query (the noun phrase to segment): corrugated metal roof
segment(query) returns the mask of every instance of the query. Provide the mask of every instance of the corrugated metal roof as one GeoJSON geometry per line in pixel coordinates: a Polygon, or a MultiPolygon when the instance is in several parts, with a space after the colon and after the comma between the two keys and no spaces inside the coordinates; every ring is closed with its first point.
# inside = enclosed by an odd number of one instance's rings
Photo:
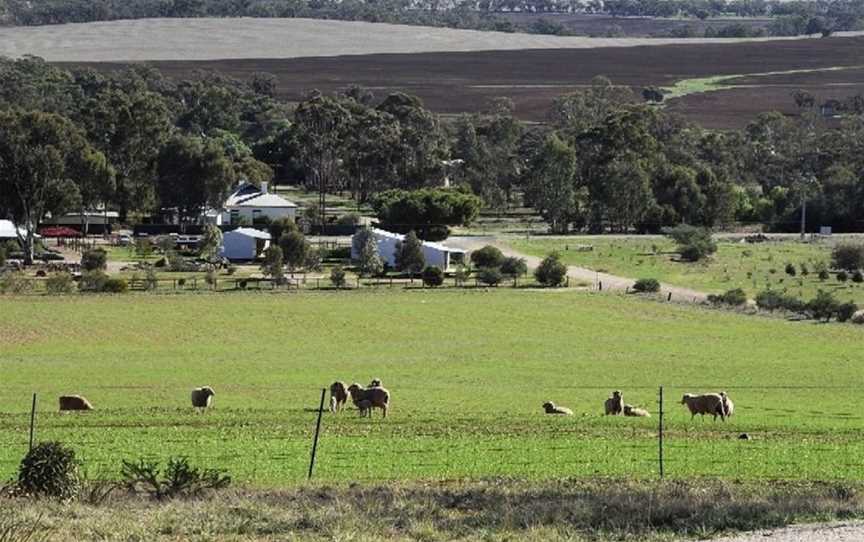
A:
{"type": "Polygon", "coordinates": [[[261,194],[253,195],[237,200],[231,204],[226,204],[226,208],[231,207],[291,207],[289,208],[297,207],[297,205],[276,194],[268,193],[266,194],[261,194]]]}
{"type": "MultiPolygon", "coordinates": [[[[422,246],[433,248],[437,250],[455,253],[460,253],[464,254],[468,252],[458,248],[452,247],[436,242],[422,241],[422,246]]],[[[371,228],[372,234],[382,237],[384,237],[401,241],[404,240],[404,235],[375,228],[371,228]]]]}
{"type": "Polygon", "coordinates": [[[265,232],[251,228],[244,228],[242,227],[225,233],[225,235],[237,234],[258,239],[269,240],[271,239],[271,235],[267,232],[265,232]]]}

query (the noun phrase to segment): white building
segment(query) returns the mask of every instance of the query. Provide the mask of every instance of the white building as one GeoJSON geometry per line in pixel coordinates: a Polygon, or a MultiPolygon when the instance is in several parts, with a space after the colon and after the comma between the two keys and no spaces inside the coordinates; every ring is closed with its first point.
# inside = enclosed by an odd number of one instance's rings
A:
{"type": "MultiPolygon", "coordinates": [[[[20,238],[26,237],[26,230],[23,228],[16,228],[14,223],[9,220],[0,220],[0,241],[12,240],[16,240],[20,238]]],[[[39,235],[34,235],[35,238],[39,238],[39,235]]]]}
{"type": "Polygon", "coordinates": [[[227,199],[220,211],[208,213],[208,218],[215,221],[217,225],[225,225],[242,223],[249,225],[255,224],[257,218],[268,217],[271,221],[289,217],[292,221],[296,220],[297,205],[276,194],[268,193],[268,183],[262,183],[260,189],[250,183],[241,183],[227,199]]]}
{"type": "MultiPolygon", "coordinates": [[[[438,267],[446,272],[457,265],[464,262],[466,251],[461,249],[450,247],[436,242],[422,241],[422,249],[426,265],[438,267]]],[[[376,242],[379,255],[384,262],[391,267],[395,267],[395,254],[397,243],[402,242],[405,236],[400,234],[374,228],[369,228],[376,242]]],[[[355,260],[359,259],[362,247],[357,246],[357,242],[352,242],[352,250],[351,257],[355,260]]],[[[362,230],[353,236],[356,240],[362,234],[362,230]]]]}
{"type": "Polygon", "coordinates": [[[269,246],[271,238],[269,233],[250,228],[238,228],[238,229],[224,233],[222,246],[220,250],[220,255],[232,261],[237,261],[254,260],[266,250],[269,246]]]}

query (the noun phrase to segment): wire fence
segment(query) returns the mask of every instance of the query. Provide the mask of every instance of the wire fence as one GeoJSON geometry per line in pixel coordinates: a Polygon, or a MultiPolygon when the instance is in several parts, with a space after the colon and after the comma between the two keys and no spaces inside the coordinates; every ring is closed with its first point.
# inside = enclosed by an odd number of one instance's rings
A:
{"type": "MultiPolygon", "coordinates": [[[[25,409],[31,398],[22,395],[21,410],[0,415],[0,480],[11,477],[30,444],[31,426],[35,442],[57,439],[75,448],[90,474],[116,476],[121,460],[147,457],[163,459],[181,454],[204,466],[225,469],[241,481],[291,481],[313,475],[327,479],[370,480],[501,476],[682,478],[703,477],[762,479],[861,479],[864,475],[864,416],[853,407],[859,387],[779,386],[742,386],[725,389],[735,409],[725,422],[717,412],[692,415],[682,396],[712,387],[676,386],[626,388],[623,401],[644,410],[643,416],[602,415],[607,386],[561,386],[555,395],[592,398],[590,406],[578,401],[573,416],[544,415],[538,400],[511,396],[499,412],[479,412],[474,402],[443,407],[409,400],[387,416],[360,417],[354,408],[334,414],[319,408],[320,389],[259,389],[261,402],[272,404],[267,410],[219,406],[212,412],[197,413],[190,407],[97,410],[91,413],[57,413],[44,394],[33,417],[25,409]],[[279,407],[270,401],[276,397],[303,397],[308,404],[279,407]],[[830,409],[817,398],[831,396],[830,409]]],[[[143,398],[155,389],[137,388],[131,394],[143,398]]],[[[447,397],[444,388],[425,392],[435,397],[447,397]]],[[[177,395],[173,391],[159,388],[160,394],[177,395]]],[[[422,391],[402,390],[405,397],[422,391]]]]}

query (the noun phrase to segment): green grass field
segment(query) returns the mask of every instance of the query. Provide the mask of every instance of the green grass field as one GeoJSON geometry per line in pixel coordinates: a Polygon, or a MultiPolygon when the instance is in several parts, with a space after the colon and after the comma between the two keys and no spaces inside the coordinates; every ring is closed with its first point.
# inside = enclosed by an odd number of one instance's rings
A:
{"type": "Polygon", "coordinates": [[[695,263],[680,262],[674,251],[674,243],[662,236],[617,237],[573,236],[547,238],[513,239],[509,244],[524,253],[542,257],[553,251],[558,251],[566,263],[604,272],[635,278],[654,278],[666,283],[712,293],[720,293],[735,288],[743,288],[752,299],[759,291],[770,288],[804,299],[810,299],[821,289],[832,292],[841,301],[853,300],[859,304],[864,304],[864,284],[856,284],[850,280],[840,283],[833,274],[828,280],[820,281],[814,267],[819,261],[830,265],[832,244],[826,242],[821,244],[803,243],[791,240],[754,244],[719,240],[717,253],[706,261],[695,263]],[[792,277],[784,273],[787,262],[796,266],[796,276],[792,277]],[[578,246],[593,246],[593,251],[579,251],[578,246]],[[808,268],[809,274],[805,276],[801,274],[801,263],[808,268]]]}
{"type": "Polygon", "coordinates": [[[0,480],[10,478],[27,447],[30,394],[38,391],[37,440],[60,439],[76,447],[90,476],[116,476],[121,459],[186,455],[196,464],[225,468],[238,481],[260,486],[286,485],[305,478],[320,389],[336,379],[365,382],[379,376],[393,395],[389,419],[360,419],[354,410],[324,417],[317,476],[325,480],[398,480],[473,478],[501,475],[532,479],[593,476],[655,477],[657,469],[657,385],[666,385],[667,476],[716,476],[728,478],[860,479],[864,474],[863,416],[856,403],[864,378],[864,331],[860,327],[793,322],[586,292],[501,290],[493,291],[416,291],[273,294],[263,293],[0,298],[0,480]],[[679,401],[682,393],[726,389],[736,403],[736,416],[727,424],[691,418],[679,401]],[[652,419],[603,418],[602,403],[612,389],[622,389],[626,401],[656,412],[652,419]],[[86,395],[98,410],[82,414],[57,414],[56,396],[66,392],[86,395]],[[215,409],[202,415],[191,411],[188,390],[202,384],[216,388],[215,409]],[[576,410],[573,418],[542,415],[540,404],[549,399],[576,410]],[[753,440],[736,439],[745,430],[753,440]]]}

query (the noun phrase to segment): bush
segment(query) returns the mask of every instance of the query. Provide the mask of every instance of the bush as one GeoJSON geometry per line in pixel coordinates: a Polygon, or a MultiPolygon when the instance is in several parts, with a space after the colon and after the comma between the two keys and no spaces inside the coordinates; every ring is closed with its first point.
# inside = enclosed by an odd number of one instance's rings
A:
{"type": "Polygon", "coordinates": [[[528,271],[527,264],[525,259],[516,257],[505,257],[500,267],[502,274],[511,277],[517,277],[526,275],[528,271]]]}
{"type": "Polygon", "coordinates": [[[864,282],[864,274],[860,270],[856,270],[853,274],[852,277],[852,281],[856,283],[860,283],[864,282]]]}
{"type": "Polygon", "coordinates": [[[107,254],[104,249],[99,248],[97,249],[87,250],[82,255],[80,264],[82,269],[85,271],[93,271],[106,269],[107,263],[107,254]]]}
{"type": "Polygon", "coordinates": [[[756,295],[755,301],[759,309],[771,311],[778,310],[785,310],[799,313],[805,310],[806,306],[802,301],[792,296],[788,296],[773,290],[764,290],[756,295]]]}
{"type": "Polygon", "coordinates": [[[849,271],[853,271],[864,268],[864,244],[852,244],[847,243],[843,244],[838,244],[832,251],[831,259],[833,268],[849,271]]]}
{"type": "Polygon", "coordinates": [[[791,263],[787,263],[785,267],[785,273],[790,276],[792,277],[796,276],[797,272],[796,267],[791,263]]]}
{"type": "Polygon", "coordinates": [[[337,288],[342,288],[346,283],[346,274],[344,270],[341,266],[337,265],[338,266],[333,267],[330,274],[330,279],[332,284],[337,288]]]}
{"type": "Polygon", "coordinates": [[[158,286],[158,278],[155,269],[151,266],[147,266],[145,272],[144,285],[145,289],[149,291],[156,290],[158,286]]]}
{"type": "Polygon", "coordinates": [[[830,275],[828,271],[823,269],[818,272],[818,278],[822,281],[828,280],[830,277],[830,275]]]}
{"type": "Polygon", "coordinates": [[[306,271],[320,271],[322,268],[322,256],[321,252],[318,248],[310,246],[307,250],[304,258],[303,267],[306,271]]]}
{"type": "Polygon", "coordinates": [[[504,276],[498,268],[486,267],[478,270],[475,275],[478,281],[486,285],[495,286],[499,284],[504,276]]]}
{"type": "Polygon", "coordinates": [[[69,499],[76,496],[80,486],[78,467],[74,450],[65,446],[59,442],[45,442],[37,445],[24,457],[19,467],[18,480],[18,489],[26,495],[53,497],[63,499],[69,499]]]}
{"type": "Polygon", "coordinates": [[[122,461],[121,476],[126,487],[131,491],[138,493],[143,492],[158,500],[179,497],[196,497],[209,490],[216,490],[228,487],[232,479],[223,471],[212,469],[200,470],[190,465],[186,457],[177,457],[169,459],[164,473],[160,471],[158,462],[141,459],[136,462],[122,461]]]}
{"type": "Polygon", "coordinates": [[[845,322],[850,320],[855,314],[858,310],[858,306],[854,302],[850,301],[849,302],[840,304],[837,308],[836,313],[836,317],[839,322],[845,322]]]}
{"type": "Polygon", "coordinates": [[[567,266],[560,261],[560,256],[557,252],[553,252],[542,260],[541,264],[535,270],[534,275],[536,280],[542,285],[549,287],[556,287],[563,284],[567,275],[567,266]]]}
{"type": "Polygon", "coordinates": [[[809,301],[806,305],[806,310],[811,313],[813,319],[830,321],[831,317],[835,316],[840,307],[840,303],[835,299],[831,293],[820,290],[815,298],[809,301]]]}
{"type": "Polygon", "coordinates": [[[716,304],[722,304],[732,306],[741,306],[747,303],[747,295],[742,289],[737,288],[729,290],[722,294],[718,295],[709,295],[708,298],[709,302],[716,304]]]}
{"type": "Polygon", "coordinates": [[[444,273],[438,266],[427,266],[422,273],[422,279],[424,284],[428,286],[435,287],[442,285],[444,281],[444,273]]]}
{"type": "Polygon", "coordinates": [[[54,274],[45,281],[46,289],[48,293],[52,295],[69,294],[75,289],[75,285],[72,275],[66,272],[62,272],[54,274]]]}
{"type": "Polygon", "coordinates": [[[468,280],[469,280],[472,271],[470,267],[465,265],[459,265],[456,269],[454,275],[456,281],[461,284],[468,280]]]}
{"type": "Polygon", "coordinates": [[[805,276],[809,275],[809,271],[808,267],[805,263],[801,263],[800,266],[800,273],[801,275],[807,277],[805,276]]]}
{"type": "Polygon", "coordinates": [[[839,271],[836,276],[837,280],[842,283],[842,282],[846,282],[848,279],[848,275],[846,271],[839,271]]]}
{"type": "Polygon", "coordinates": [[[26,277],[23,273],[16,271],[7,271],[0,274],[0,293],[7,294],[5,293],[18,294],[24,293],[32,289],[32,281],[26,277]]]}
{"type": "Polygon", "coordinates": [[[83,292],[102,292],[109,277],[102,270],[95,270],[82,273],[78,286],[79,290],[83,292]]]}
{"type": "Polygon", "coordinates": [[[646,293],[655,293],[660,291],[660,285],[659,281],[653,278],[644,278],[642,279],[638,279],[634,284],[633,289],[635,292],[646,293]]]}
{"type": "Polygon", "coordinates": [[[664,234],[674,240],[678,246],[677,249],[682,259],[686,261],[693,262],[698,261],[716,252],[717,246],[713,239],[709,229],[682,224],[676,227],[663,229],[664,234]]]}
{"type": "Polygon", "coordinates": [[[108,278],[105,283],[102,291],[106,293],[126,293],[128,290],[128,283],[126,279],[122,278],[108,278]]]}
{"type": "Polygon", "coordinates": [[[359,214],[353,213],[347,213],[340,216],[337,221],[337,225],[342,226],[356,226],[360,224],[361,218],[359,214]]]}
{"type": "Polygon", "coordinates": [[[497,268],[501,267],[505,260],[503,253],[498,248],[491,245],[487,245],[470,253],[470,260],[473,265],[479,268],[497,268]]]}

